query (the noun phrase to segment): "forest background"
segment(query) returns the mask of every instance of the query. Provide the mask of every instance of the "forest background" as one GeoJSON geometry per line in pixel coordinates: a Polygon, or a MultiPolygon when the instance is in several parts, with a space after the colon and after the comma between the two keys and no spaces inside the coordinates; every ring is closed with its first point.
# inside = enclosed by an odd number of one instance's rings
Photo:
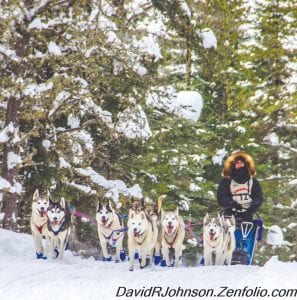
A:
{"type": "MultiPolygon", "coordinates": [[[[43,193],[47,188],[56,202],[63,196],[69,201],[72,207],[94,218],[98,200],[112,199],[120,212],[127,213],[126,205],[120,203],[120,199],[145,196],[155,201],[162,194],[167,194],[163,207],[173,209],[178,205],[185,219],[194,223],[201,221],[206,212],[216,214],[220,209],[216,200],[216,191],[221,175],[223,161],[234,151],[240,149],[249,153],[256,162],[257,176],[263,189],[264,203],[259,212],[267,227],[277,224],[281,227],[286,240],[280,246],[272,246],[264,242],[257,252],[257,263],[264,263],[272,254],[278,254],[282,260],[297,260],[297,225],[296,220],[297,198],[297,76],[297,0],[291,0],[232,0],[130,0],[52,0],[0,0],[0,181],[1,227],[18,232],[30,232],[29,224],[32,196],[37,187],[43,193]]],[[[82,248],[98,247],[98,240],[95,226],[83,219],[75,218],[77,240],[82,248]]],[[[185,251],[190,256],[197,252],[197,240],[202,231],[198,225],[188,237],[185,251]]]]}

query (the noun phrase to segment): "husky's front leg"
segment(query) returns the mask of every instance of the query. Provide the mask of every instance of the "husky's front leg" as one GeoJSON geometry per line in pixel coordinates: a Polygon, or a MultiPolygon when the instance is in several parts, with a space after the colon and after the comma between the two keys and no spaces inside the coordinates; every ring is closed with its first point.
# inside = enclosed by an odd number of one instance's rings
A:
{"type": "Polygon", "coordinates": [[[180,248],[176,248],[175,251],[175,259],[174,266],[177,267],[179,266],[180,260],[182,256],[182,247],[178,247],[180,248]]]}
{"type": "Polygon", "coordinates": [[[163,247],[162,245],[162,252],[163,260],[165,257],[166,264],[169,268],[170,267],[169,252],[169,248],[167,247],[163,247]]]}
{"type": "Polygon", "coordinates": [[[212,253],[210,252],[204,251],[204,266],[209,266],[213,265],[212,257],[212,253]]]}
{"type": "Polygon", "coordinates": [[[107,241],[105,237],[100,234],[99,237],[99,239],[101,247],[103,254],[103,258],[104,262],[106,259],[106,261],[110,260],[111,257],[109,253],[108,252],[107,245],[107,241]]]}
{"type": "Polygon", "coordinates": [[[134,267],[134,260],[135,262],[134,254],[136,249],[133,247],[131,246],[133,245],[128,244],[129,258],[129,271],[133,271],[134,267]]]}
{"type": "Polygon", "coordinates": [[[66,238],[64,237],[63,237],[59,239],[59,252],[58,257],[59,259],[63,259],[65,248],[65,242],[66,238]]]}
{"type": "Polygon", "coordinates": [[[120,258],[120,252],[123,248],[123,236],[122,236],[117,240],[116,245],[115,261],[115,262],[119,262],[120,258]]]}
{"type": "Polygon", "coordinates": [[[139,254],[141,258],[140,268],[143,269],[146,265],[146,261],[148,253],[145,249],[141,249],[139,253],[139,254]]]}
{"type": "Polygon", "coordinates": [[[33,236],[33,240],[35,245],[36,253],[36,254],[40,256],[41,255],[43,254],[42,237],[42,235],[38,233],[39,234],[34,233],[32,234],[33,236]]]}
{"type": "Polygon", "coordinates": [[[47,244],[47,255],[53,258],[55,258],[56,257],[54,249],[55,249],[55,245],[54,236],[52,235],[50,235],[46,238],[48,239],[47,244]]]}

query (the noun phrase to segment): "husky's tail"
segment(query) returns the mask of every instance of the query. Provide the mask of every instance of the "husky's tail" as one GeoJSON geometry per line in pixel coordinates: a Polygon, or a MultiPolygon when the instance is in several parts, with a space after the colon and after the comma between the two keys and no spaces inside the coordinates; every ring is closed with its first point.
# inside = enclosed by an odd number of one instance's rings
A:
{"type": "Polygon", "coordinates": [[[157,212],[159,216],[161,211],[162,205],[162,203],[166,196],[167,195],[161,195],[157,200],[157,212]]]}

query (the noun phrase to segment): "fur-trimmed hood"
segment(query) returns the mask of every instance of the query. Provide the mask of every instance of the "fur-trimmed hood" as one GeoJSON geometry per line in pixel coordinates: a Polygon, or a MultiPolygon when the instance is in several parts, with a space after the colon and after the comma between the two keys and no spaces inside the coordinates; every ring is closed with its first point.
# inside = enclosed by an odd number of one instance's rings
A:
{"type": "Polygon", "coordinates": [[[242,151],[240,151],[232,154],[227,158],[224,164],[223,173],[222,171],[222,176],[226,178],[229,178],[233,168],[235,162],[240,159],[241,160],[242,160],[246,163],[249,174],[252,177],[256,175],[255,165],[254,161],[252,157],[246,153],[242,151]]]}

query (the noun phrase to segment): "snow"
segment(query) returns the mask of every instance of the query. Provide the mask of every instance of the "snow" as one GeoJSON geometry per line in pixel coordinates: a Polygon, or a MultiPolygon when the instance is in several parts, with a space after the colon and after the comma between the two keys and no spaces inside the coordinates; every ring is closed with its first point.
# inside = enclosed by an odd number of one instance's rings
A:
{"type": "MultiPolygon", "coordinates": [[[[296,272],[297,262],[280,262],[276,257],[272,257],[263,267],[255,266],[238,266],[225,267],[217,266],[188,268],[184,266],[176,268],[149,267],[142,270],[137,266],[133,272],[128,272],[128,262],[116,264],[112,262],[97,262],[93,258],[85,259],[72,255],[71,251],[66,251],[64,259],[60,261],[51,259],[45,260],[36,260],[32,236],[25,234],[17,234],[0,228],[0,287],[1,299],[18,300],[41,300],[62,300],[66,299],[79,300],[107,299],[111,300],[118,299],[137,299],[143,297],[117,297],[116,294],[129,289],[149,289],[155,287],[161,287],[164,293],[168,286],[171,289],[198,289],[202,292],[206,289],[212,289],[218,293],[223,285],[230,289],[247,288],[252,289],[258,288],[267,289],[270,294],[275,289],[291,289],[296,287],[296,272]]],[[[181,297],[159,297],[155,296],[144,297],[148,299],[181,299],[181,297]]],[[[239,298],[243,300],[249,299],[255,300],[260,298],[244,296],[239,298]]],[[[217,299],[214,297],[207,297],[207,299],[217,299]]],[[[281,299],[290,299],[284,297],[281,299]]]]}
{"type": "Polygon", "coordinates": [[[111,197],[115,203],[120,201],[119,200],[119,194],[122,193],[125,195],[129,195],[133,196],[137,198],[141,198],[142,196],[142,191],[139,185],[137,184],[136,184],[130,188],[128,188],[124,182],[120,180],[108,180],[90,167],[86,168],[77,168],[75,169],[78,174],[82,176],[89,177],[91,181],[92,182],[106,189],[109,194],[107,195],[111,197]]]}
{"type": "Polygon", "coordinates": [[[22,160],[20,156],[11,151],[9,153],[8,151],[7,160],[7,164],[8,170],[11,169],[12,169],[22,163],[22,160]]]}
{"type": "Polygon", "coordinates": [[[146,140],[152,136],[151,130],[149,126],[147,117],[142,108],[141,105],[137,105],[134,107],[128,107],[122,112],[118,114],[118,121],[116,127],[117,131],[123,134],[126,138],[131,139],[135,139],[139,138],[143,140],[146,140]]]}
{"type": "Polygon", "coordinates": [[[48,52],[51,54],[59,56],[62,55],[62,51],[61,48],[54,42],[52,41],[48,43],[48,52]]]}
{"type": "Polygon", "coordinates": [[[146,101],[147,105],[154,107],[158,109],[168,111],[166,112],[172,113],[182,118],[189,119],[187,120],[197,121],[200,117],[203,105],[203,101],[202,97],[198,91],[182,91],[176,92],[175,88],[171,86],[164,86],[166,87],[161,87],[156,90],[152,90],[148,93],[146,101]]]}
{"type": "Polygon", "coordinates": [[[42,145],[48,152],[51,145],[51,141],[50,140],[46,140],[46,139],[42,141],[42,145]]]}
{"type": "Polygon", "coordinates": [[[207,28],[206,28],[202,30],[200,34],[198,33],[201,36],[203,44],[203,47],[207,49],[210,48],[217,48],[217,39],[214,33],[211,29],[207,28]]]}
{"type": "Polygon", "coordinates": [[[8,181],[0,176],[0,190],[7,189],[9,189],[11,185],[10,185],[9,181],[8,181]]]}
{"type": "Polygon", "coordinates": [[[59,167],[62,168],[68,168],[72,166],[63,158],[63,157],[59,157],[59,167]]]}
{"type": "Polygon", "coordinates": [[[273,146],[278,146],[280,143],[279,138],[277,134],[273,132],[273,133],[270,134],[263,138],[263,141],[268,143],[269,144],[273,146]]]}
{"type": "Polygon", "coordinates": [[[274,246],[280,246],[283,244],[284,240],[283,232],[282,232],[281,228],[277,225],[273,225],[268,229],[267,238],[267,243],[274,246]]]}
{"type": "Polygon", "coordinates": [[[229,153],[224,149],[219,149],[219,151],[218,149],[216,153],[212,158],[213,164],[216,165],[216,164],[220,166],[222,165],[224,157],[229,153]]]}

